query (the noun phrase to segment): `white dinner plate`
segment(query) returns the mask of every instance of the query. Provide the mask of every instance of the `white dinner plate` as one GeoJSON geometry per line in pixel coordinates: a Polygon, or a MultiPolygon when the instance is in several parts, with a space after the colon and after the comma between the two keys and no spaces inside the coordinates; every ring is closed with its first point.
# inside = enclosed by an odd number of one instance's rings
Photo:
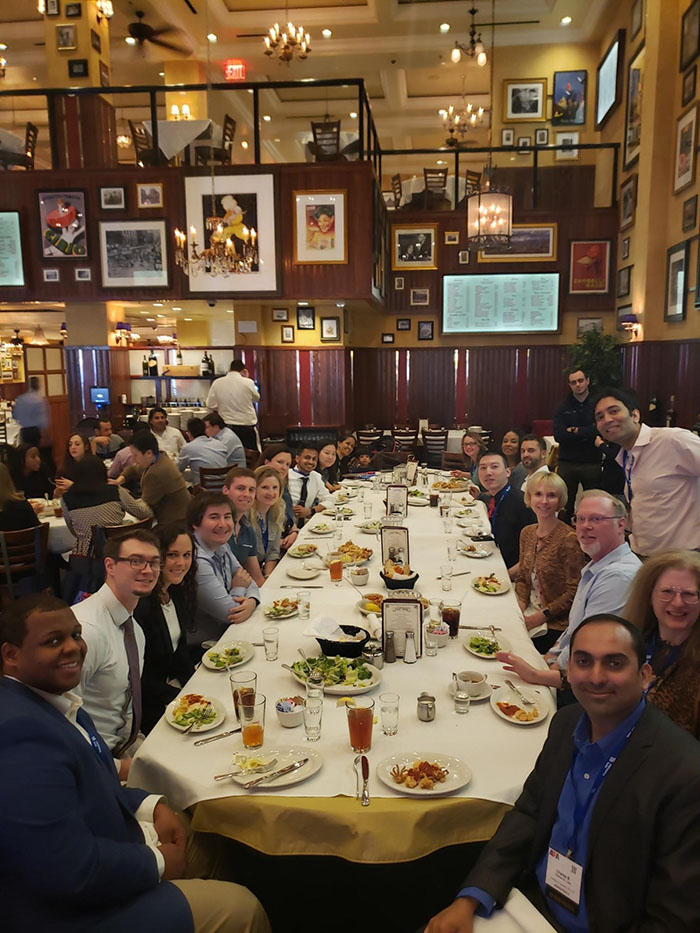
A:
{"type": "MultiPolygon", "coordinates": [[[[264,782],[249,790],[258,790],[263,793],[267,791],[291,786],[306,780],[321,769],[323,760],[320,754],[305,747],[292,747],[284,750],[269,750],[264,754],[274,756],[277,760],[271,771],[276,771],[304,758],[308,758],[307,763],[296,770],[264,782]]],[[[231,779],[237,783],[244,784],[263,775],[253,772],[243,772],[232,775],[231,779]]]]}
{"type": "MultiPolygon", "coordinates": [[[[479,652],[470,646],[471,639],[480,637],[493,641],[493,637],[488,630],[474,632],[463,640],[463,647],[470,653],[478,657],[488,660],[496,660],[495,654],[492,655],[479,652]]],[[[499,651],[510,651],[511,647],[510,641],[499,633],[496,636],[499,651]]]]}
{"type": "Polygon", "coordinates": [[[337,507],[328,507],[324,509],[323,516],[334,516],[338,514],[342,515],[344,517],[350,517],[356,514],[356,510],[349,506],[341,505],[337,507]]]}
{"type": "Polygon", "coordinates": [[[239,660],[229,663],[228,665],[218,666],[211,661],[210,656],[216,653],[216,649],[205,652],[202,658],[202,664],[211,671],[226,671],[227,667],[236,667],[244,664],[253,658],[255,653],[253,645],[246,641],[233,641],[228,644],[223,646],[222,650],[228,648],[235,647],[239,649],[241,656],[239,660]]]}
{"type": "MultiPolygon", "coordinates": [[[[218,700],[214,698],[202,695],[202,699],[210,703],[215,713],[215,717],[212,722],[205,724],[198,723],[191,728],[188,734],[201,733],[210,731],[219,727],[226,720],[226,712],[222,703],[218,700]]],[[[173,720],[173,710],[178,704],[180,696],[167,705],[165,712],[165,718],[169,725],[178,731],[183,732],[187,729],[187,725],[180,725],[173,720]]]]}
{"type": "Polygon", "coordinates": [[[549,714],[549,706],[541,692],[525,684],[521,689],[524,695],[536,702],[539,715],[536,719],[525,721],[515,719],[505,714],[498,706],[498,702],[504,702],[512,704],[527,711],[531,707],[526,707],[515,692],[504,686],[492,692],[490,704],[493,711],[501,718],[517,726],[531,726],[545,721],[549,714]]]}
{"type": "Polygon", "coordinates": [[[472,582],[472,587],[474,590],[482,595],[493,596],[502,595],[510,591],[510,582],[508,581],[500,580],[500,586],[496,591],[488,592],[480,589],[477,582],[478,578],[472,582]]]}
{"type": "Polygon", "coordinates": [[[365,533],[374,535],[379,534],[381,527],[381,521],[374,521],[364,522],[355,526],[365,533]]]}
{"type": "Polygon", "coordinates": [[[293,579],[302,580],[309,580],[313,579],[319,575],[321,571],[321,567],[310,567],[302,564],[288,566],[286,569],[287,576],[293,579]]]}
{"type": "Polygon", "coordinates": [[[429,505],[429,499],[421,497],[414,497],[408,496],[408,504],[418,507],[423,507],[429,505]]]}
{"type": "Polygon", "coordinates": [[[460,543],[457,547],[458,552],[464,556],[476,559],[482,559],[490,556],[491,552],[476,545],[468,545],[466,546],[460,543]],[[473,547],[475,550],[468,550],[467,547],[473,547]]]}
{"type": "Polygon", "coordinates": [[[276,612],[272,613],[269,611],[273,609],[273,604],[269,604],[264,611],[265,617],[275,620],[291,618],[293,616],[298,614],[298,606],[290,607],[289,609],[282,612],[276,612]]]}
{"type": "Polygon", "coordinates": [[[449,488],[443,488],[442,484],[450,481],[446,480],[440,480],[432,485],[431,489],[433,493],[454,493],[467,491],[470,485],[467,481],[456,479],[450,484],[449,488]]]}
{"type": "MultiPolygon", "coordinates": [[[[368,682],[363,681],[361,686],[343,684],[339,684],[328,686],[324,686],[324,694],[332,696],[355,696],[367,693],[382,682],[382,675],[380,671],[372,665],[366,664],[365,666],[372,672],[372,680],[368,682]]],[[[305,686],[306,681],[297,675],[294,671],[290,671],[292,677],[299,683],[305,686]]]]}
{"type": "Polygon", "coordinates": [[[287,552],[288,556],[297,559],[309,559],[314,556],[318,556],[317,546],[306,543],[305,544],[294,546],[287,552]],[[312,547],[314,551],[305,553],[299,553],[299,549],[304,547],[312,547]]]}
{"type": "Polygon", "coordinates": [[[333,534],[334,529],[329,526],[325,523],[321,523],[318,525],[309,527],[309,531],[315,534],[320,535],[328,535],[333,534]]]}
{"type": "MultiPolygon", "coordinates": [[[[364,608],[365,604],[372,601],[367,598],[359,599],[356,604],[356,608],[365,616],[371,615],[371,611],[364,608]]],[[[381,604],[379,604],[379,612],[374,614],[381,616],[381,604]]]]}
{"type": "MultiPolygon", "coordinates": [[[[471,702],[480,702],[490,697],[494,691],[488,681],[485,681],[479,694],[474,696],[470,696],[471,702]]],[[[454,681],[450,681],[448,684],[448,694],[454,699],[454,692],[455,688],[454,681]]]]}
{"type": "Polygon", "coordinates": [[[346,486],[350,488],[366,485],[365,483],[359,480],[342,480],[341,485],[346,486]]]}
{"type": "Polygon", "coordinates": [[[387,757],[377,765],[376,773],[378,778],[387,786],[399,793],[417,797],[432,797],[441,796],[452,793],[464,787],[470,783],[472,776],[470,768],[460,759],[441,754],[411,751],[387,757]],[[404,784],[396,783],[392,777],[391,770],[394,766],[402,767],[410,767],[417,761],[428,761],[448,770],[445,781],[437,783],[433,789],[409,788],[404,784]]]}

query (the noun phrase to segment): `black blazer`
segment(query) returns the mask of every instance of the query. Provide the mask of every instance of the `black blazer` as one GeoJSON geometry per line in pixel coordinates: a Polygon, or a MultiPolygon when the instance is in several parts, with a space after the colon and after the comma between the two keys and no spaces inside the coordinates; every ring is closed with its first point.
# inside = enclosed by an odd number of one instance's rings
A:
{"type": "Polygon", "coordinates": [[[142,730],[146,735],[153,728],[162,715],[168,703],[176,697],[181,690],[168,684],[168,679],[178,679],[183,686],[195,671],[188,649],[185,630],[186,614],[181,595],[173,588],[171,597],[176,609],[181,630],[181,637],[176,650],[173,650],[171,638],[161,606],[156,598],[146,597],[141,598],[133,615],[143,629],[145,636],[145,647],[144,662],[141,680],[142,688],[142,730]]]}
{"type": "Polygon", "coordinates": [[[40,523],[30,503],[24,499],[8,499],[4,506],[0,511],[0,530],[5,531],[11,531],[27,529],[38,526],[40,523]]]}
{"type": "MultiPolygon", "coordinates": [[[[498,509],[495,524],[494,537],[499,548],[506,566],[509,569],[519,561],[519,551],[520,533],[524,527],[537,522],[535,514],[525,506],[522,491],[511,484],[511,489],[502,500],[498,509]]],[[[491,496],[485,492],[480,498],[488,506],[491,496]]]]}
{"type": "MultiPolygon", "coordinates": [[[[603,784],[593,810],[584,879],[590,933],[693,933],[700,929],[700,753],[697,741],[652,705],[648,705],[629,740],[603,784]]],[[[547,740],[514,808],[507,814],[464,883],[488,891],[501,907],[513,886],[531,888],[536,865],[548,845],[561,791],[571,764],[574,728],[582,712],[578,704],[561,709],[552,720],[547,740]]]]}

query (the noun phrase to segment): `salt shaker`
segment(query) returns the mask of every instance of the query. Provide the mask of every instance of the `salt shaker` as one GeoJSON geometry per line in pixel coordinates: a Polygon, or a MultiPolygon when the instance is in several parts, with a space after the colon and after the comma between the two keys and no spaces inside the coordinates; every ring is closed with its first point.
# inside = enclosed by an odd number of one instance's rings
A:
{"type": "Polygon", "coordinates": [[[384,664],[393,663],[396,661],[396,654],[394,636],[394,631],[387,631],[385,635],[384,656],[384,664]]]}
{"type": "Polygon", "coordinates": [[[404,655],[403,659],[404,663],[410,664],[415,663],[417,659],[414,635],[413,631],[407,631],[405,634],[405,640],[404,655]]]}

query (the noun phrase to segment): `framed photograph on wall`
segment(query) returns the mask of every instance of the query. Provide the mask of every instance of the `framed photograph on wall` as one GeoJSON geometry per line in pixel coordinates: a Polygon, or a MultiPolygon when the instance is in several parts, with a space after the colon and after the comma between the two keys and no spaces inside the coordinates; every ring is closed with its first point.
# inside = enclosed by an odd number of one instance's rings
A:
{"type": "Polygon", "coordinates": [[[395,335],[392,333],[382,333],[381,340],[382,344],[394,344],[395,340],[395,335]]]}
{"type": "Polygon", "coordinates": [[[281,343],[295,343],[294,330],[294,326],[290,324],[281,326],[281,343]]]}
{"type": "Polygon", "coordinates": [[[697,65],[694,65],[684,76],[682,86],[682,107],[686,106],[694,99],[696,94],[697,72],[697,65]]]}
{"type": "Polygon", "coordinates": [[[404,277],[400,276],[396,276],[394,279],[394,288],[396,291],[400,291],[404,290],[404,277]]]}
{"type": "Polygon", "coordinates": [[[488,248],[479,252],[478,256],[479,262],[528,262],[557,261],[557,223],[552,224],[513,224],[510,248],[497,246],[488,248]]]}
{"type": "Polygon", "coordinates": [[[540,128],[535,131],[535,144],[538,146],[545,146],[549,145],[549,128],[540,128]]]}
{"type": "Polygon", "coordinates": [[[615,35],[603,56],[596,70],[595,130],[600,130],[620,104],[622,97],[623,74],[624,64],[624,41],[625,31],[621,28],[615,35]]]}
{"type": "Polygon", "coordinates": [[[438,224],[432,224],[422,225],[404,226],[396,225],[392,226],[392,270],[437,269],[437,240],[438,224]]]}
{"type": "Polygon", "coordinates": [[[81,15],[81,2],[66,2],[64,9],[64,15],[68,18],[79,18],[81,15]]]}
{"type": "Polygon", "coordinates": [[[558,71],[554,73],[552,101],[552,125],[584,125],[586,121],[587,87],[587,71],[583,70],[576,71],[558,71]]]}
{"type": "Polygon", "coordinates": [[[341,264],[348,263],[346,205],[347,191],[342,190],[294,191],[294,264],[341,264]]]}
{"type": "Polygon", "coordinates": [[[90,34],[91,46],[96,52],[101,53],[101,37],[94,29],[90,29],[90,34]]]}
{"type": "Polygon", "coordinates": [[[68,70],[69,78],[76,79],[84,78],[88,77],[88,63],[87,59],[74,59],[72,60],[68,60],[68,70]]]}
{"type": "Polygon", "coordinates": [[[329,341],[340,341],[340,317],[321,317],[320,324],[320,338],[322,342],[329,341]]]}
{"type": "Polygon", "coordinates": [[[675,156],[674,165],[673,190],[674,194],[693,184],[695,178],[697,134],[697,104],[693,104],[690,108],[677,119],[675,156]]]}
{"type": "Polygon", "coordinates": [[[622,239],[621,246],[621,259],[625,260],[629,258],[630,248],[630,237],[626,237],[622,239]]]}
{"type": "Polygon", "coordinates": [[[296,313],[298,330],[315,330],[315,308],[312,306],[302,305],[304,306],[297,306],[296,313]]]}
{"type": "Polygon", "coordinates": [[[46,0],[46,16],[56,16],[60,15],[60,11],[59,0],[46,0]]]}
{"type": "Polygon", "coordinates": [[[76,39],[76,26],[73,24],[56,25],[56,47],[58,51],[69,50],[75,50],[77,46],[76,39]]]}
{"type": "Polygon", "coordinates": [[[104,288],[115,288],[168,287],[166,220],[146,220],[142,221],[100,221],[99,232],[101,258],[102,284],[104,288]]]}
{"type": "Polygon", "coordinates": [[[510,147],[514,145],[515,139],[515,132],[513,128],[503,128],[501,131],[501,147],[510,147]]]}
{"type": "Polygon", "coordinates": [[[71,191],[38,192],[42,253],[44,259],[85,259],[88,255],[88,250],[86,234],[87,222],[85,205],[86,201],[85,191],[71,191]]]}
{"type": "Polygon", "coordinates": [[[100,60],[99,62],[99,66],[100,86],[105,87],[110,87],[109,69],[104,61],[100,60]]]}
{"type": "Polygon", "coordinates": [[[43,274],[43,281],[46,283],[56,283],[60,281],[60,270],[56,268],[45,268],[42,270],[43,274]]]}
{"type": "Polygon", "coordinates": [[[631,265],[618,269],[617,278],[616,297],[621,298],[629,296],[631,291],[631,275],[633,266],[631,265]]]}
{"type": "Polygon", "coordinates": [[[577,337],[581,337],[584,333],[595,330],[603,331],[603,317],[593,317],[591,318],[578,318],[577,323],[577,337]]]}
{"type": "Polygon", "coordinates": [[[75,281],[91,281],[91,267],[80,267],[74,269],[74,277],[75,281]]]}
{"type": "Polygon", "coordinates": [[[681,23],[680,56],[679,70],[683,72],[698,55],[700,51],[700,0],[693,0],[682,15],[681,23]]]}
{"type": "Polygon", "coordinates": [[[697,222],[697,214],[698,196],[694,195],[683,203],[682,214],[682,232],[689,232],[693,230],[697,222]]]}
{"type": "Polygon", "coordinates": [[[570,246],[569,294],[607,294],[609,290],[610,268],[610,261],[612,241],[608,239],[598,240],[571,240],[570,246]]]}
{"type": "Polygon", "coordinates": [[[540,122],[546,118],[547,79],[533,79],[513,80],[505,79],[504,84],[504,103],[503,122],[540,122]]]}
{"type": "Polygon", "coordinates": [[[685,320],[685,305],[688,283],[687,267],[688,261],[688,242],[684,241],[671,247],[667,251],[665,304],[664,319],[672,322],[685,320]]]}
{"type": "Polygon", "coordinates": [[[528,148],[532,146],[532,136],[523,136],[517,138],[517,147],[519,150],[528,148]]]}
{"type": "Polygon", "coordinates": [[[434,338],[434,321],[430,320],[431,321],[419,321],[417,325],[417,335],[419,341],[432,341],[434,338]]]}
{"type": "Polygon", "coordinates": [[[448,231],[444,233],[444,241],[445,245],[458,245],[460,240],[460,231],[448,231]]]}
{"type": "Polygon", "coordinates": [[[620,189],[620,230],[623,230],[634,225],[636,207],[637,189],[637,174],[635,173],[623,182],[620,189]]]}
{"type": "Polygon", "coordinates": [[[137,191],[137,207],[140,209],[155,209],[164,207],[163,190],[163,183],[137,183],[136,187],[137,191]]]}
{"type": "Polygon", "coordinates": [[[642,125],[642,93],[644,69],[645,51],[643,43],[633,56],[628,65],[628,80],[624,148],[624,169],[628,170],[638,160],[641,147],[642,125]]]}
{"type": "Polygon", "coordinates": [[[402,319],[397,319],[396,326],[397,331],[411,331],[411,318],[404,318],[402,319]]]}
{"type": "Polygon", "coordinates": [[[410,291],[410,306],[428,306],[430,303],[430,288],[412,288],[410,291]]]}
{"type": "Polygon", "coordinates": [[[469,250],[463,250],[458,253],[458,264],[469,264],[469,258],[470,254],[469,250]]]}
{"type": "Polygon", "coordinates": [[[100,187],[100,205],[103,210],[122,210],[126,208],[126,186],[110,186],[108,187],[100,187]]]}
{"type": "Polygon", "coordinates": [[[565,147],[565,148],[555,150],[554,157],[556,161],[571,161],[578,160],[579,156],[579,149],[575,147],[579,144],[579,131],[574,132],[570,131],[568,132],[557,132],[555,135],[555,145],[565,147]]]}
{"type": "Polygon", "coordinates": [[[644,0],[634,0],[632,5],[630,25],[630,39],[633,40],[637,37],[642,28],[644,20],[644,0]]]}
{"type": "Polygon", "coordinates": [[[289,318],[288,308],[279,308],[277,309],[272,309],[272,320],[276,322],[287,322],[289,318]]]}

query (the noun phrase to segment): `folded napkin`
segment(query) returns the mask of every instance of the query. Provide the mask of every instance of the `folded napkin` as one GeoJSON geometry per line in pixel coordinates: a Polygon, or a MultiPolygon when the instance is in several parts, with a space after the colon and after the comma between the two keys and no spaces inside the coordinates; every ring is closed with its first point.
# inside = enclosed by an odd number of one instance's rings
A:
{"type": "Polygon", "coordinates": [[[351,636],[344,632],[333,618],[325,616],[320,616],[310,621],[309,625],[303,633],[308,636],[332,641],[347,642],[360,641],[365,637],[361,633],[351,636]]]}

